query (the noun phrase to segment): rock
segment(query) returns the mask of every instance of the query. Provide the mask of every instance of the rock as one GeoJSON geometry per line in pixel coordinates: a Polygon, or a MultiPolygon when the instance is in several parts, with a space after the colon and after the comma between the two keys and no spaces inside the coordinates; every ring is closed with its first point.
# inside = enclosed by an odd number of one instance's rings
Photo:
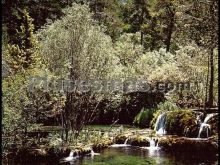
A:
{"type": "Polygon", "coordinates": [[[149,146],[150,142],[146,139],[139,137],[133,137],[135,138],[131,138],[130,141],[131,141],[130,144],[134,146],[149,146]]]}
{"type": "Polygon", "coordinates": [[[176,137],[169,137],[167,138],[161,138],[159,141],[159,146],[163,148],[163,150],[165,150],[171,152],[179,153],[183,152],[185,153],[209,157],[216,157],[216,155],[218,152],[218,145],[216,145],[216,142],[211,139],[201,139],[199,140],[195,138],[176,137]]]}
{"type": "Polygon", "coordinates": [[[114,143],[119,144],[123,144],[128,137],[124,135],[119,135],[115,137],[114,142],[114,143]]]}
{"type": "Polygon", "coordinates": [[[211,126],[211,135],[214,135],[218,133],[218,115],[215,116],[211,118],[210,119],[207,123],[211,126]]]}

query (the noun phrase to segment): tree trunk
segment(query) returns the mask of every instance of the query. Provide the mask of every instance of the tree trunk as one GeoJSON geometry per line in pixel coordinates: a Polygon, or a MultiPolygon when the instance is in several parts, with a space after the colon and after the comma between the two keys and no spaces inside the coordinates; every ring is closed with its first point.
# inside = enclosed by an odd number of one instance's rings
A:
{"type": "Polygon", "coordinates": [[[61,135],[61,139],[64,140],[64,121],[63,112],[61,112],[61,128],[62,126],[61,135]]]}
{"type": "Polygon", "coordinates": [[[208,96],[208,91],[209,77],[209,72],[210,66],[209,68],[210,64],[210,59],[209,61],[210,58],[208,54],[208,63],[207,67],[208,69],[206,78],[205,91],[204,105],[204,111],[206,111],[207,102],[208,96]]]}
{"type": "Polygon", "coordinates": [[[143,24],[144,17],[143,19],[144,15],[144,9],[142,7],[141,14],[141,18],[140,25],[141,39],[141,45],[143,45],[143,37],[144,33],[143,35],[143,29],[141,27],[143,24]]]}
{"type": "Polygon", "coordinates": [[[141,29],[141,45],[143,45],[143,33],[141,29]]]}
{"type": "Polygon", "coordinates": [[[174,13],[171,13],[171,17],[170,24],[169,23],[167,38],[165,43],[166,47],[166,52],[169,52],[170,50],[171,41],[174,25],[174,13]]]}
{"type": "Polygon", "coordinates": [[[214,82],[214,60],[213,55],[214,57],[213,49],[211,49],[210,56],[210,74],[209,89],[209,95],[208,106],[209,108],[213,107],[213,102],[214,98],[213,94],[214,82]]]}
{"type": "Polygon", "coordinates": [[[68,126],[66,124],[65,129],[65,142],[68,142],[68,126]]]}

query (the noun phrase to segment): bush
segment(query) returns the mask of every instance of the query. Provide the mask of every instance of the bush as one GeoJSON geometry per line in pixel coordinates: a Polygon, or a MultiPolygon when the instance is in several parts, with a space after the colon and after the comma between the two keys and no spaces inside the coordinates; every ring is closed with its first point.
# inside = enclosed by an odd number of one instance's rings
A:
{"type": "Polygon", "coordinates": [[[156,111],[153,115],[153,117],[150,123],[151,130],[152,129],[156,128],[155,127],[155,124],[157,120],[158,116],[163,112],[160,110],[156,111]]]}
{"type": "Polygon", "coordinates": [[[151,126],[150,125],[150,121],[152,120],[153,116],[154,112],[155,114],[155,109],[150,109],[142,108],[142,110],[138,113],[134,119],[134,123],[137,127],[138,126],[142,128],[151,126]]]}
{"type": "Polygon", "coordinates": [[[165,101],[165,102],[159,104],[157,108],[159,110],[166,111],[170,111],[179,109],[179,108],[176,104],[169,101],[165,101]]]}
{"type": "Polygon", "coordinates": [[[192,137],[197,137],[198,131],[199,126],[197,125],[196,120],[196,116],[192,111],[188,110],[175,110],[167,113],[166,126],[166,130],[168,134],[173,134],[177,135],[182,136],[186,135],[192,137]]]}
{"type": "Polygon", "coordinates": [[[155,126],[155,124],[159,115],[163,112],[178,110],[179,110],[179,107],[175,104],[169,101],[164,101],[166,102],[161,103],[157,106],[157,110],[155,114],[154,112],[152,119],[150,123],[150,126],[153,130],[155,126]]]}

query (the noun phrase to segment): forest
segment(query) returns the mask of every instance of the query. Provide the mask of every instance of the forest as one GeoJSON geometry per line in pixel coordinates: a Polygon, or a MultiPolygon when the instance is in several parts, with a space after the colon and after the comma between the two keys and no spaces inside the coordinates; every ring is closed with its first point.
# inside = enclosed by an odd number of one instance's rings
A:
{"type": "Polygon", "coordinates": [[[97,164],[109,165],[124,164],[128,165],[163,164],[171,165],[178,164],[183,165],[218,164],[218,30],[218,0],[212,0],[58,0],[4,0],[2,4],[2,111],[2,130],[3,164],[74,164],[78,165],[97,164]]]}

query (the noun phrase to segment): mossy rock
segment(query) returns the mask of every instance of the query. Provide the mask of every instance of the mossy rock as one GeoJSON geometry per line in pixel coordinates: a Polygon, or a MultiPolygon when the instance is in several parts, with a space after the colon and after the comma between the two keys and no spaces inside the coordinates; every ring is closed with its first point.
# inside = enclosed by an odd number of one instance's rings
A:
{"type": "Polygon", "coordinates": [[[166,128],[167,134],[171,134],[181,136],[193,137],[197,137],[199,129],[199,126],[197,122],[196,121],[196,115],[190,110],[173,110],[175,111],[171,111],[167,112],[166,124],[166,128]]]}
{"type": "Polygon", "coordinates": [[[186,138],[182,137],[177,137],[179,138],[164,138],[159,140],[159,146],[163,148],[163,150],[170,151],[168,152],[180,153],[182,152],[195,155],[202,156],[216,157],[216,155],[218,152],[218,143],[215,142],[212,138],[208,139],[202,139],[202,140],[186,138]]]}
{"type": "Polygon", "coordinates": [[[215,116],[209,119],[210,120],[206,123],[210,124],[211,128],[211,135],[214,135],[218,133],[218,115],[215,116]]]}
{"type": "Polygon", "coordinates": [[[127,137],[124,135],[117,135],[114,139],[114,143],[119,144],[123,144],[128,137],[127,137]]]}
{"type": "Polygon", "coordinates": [[[112,143],[113,145],[113,142],[109,140],[105,140],[107,141],[103,141],[99,143],[94,143],[92,146],[93,150],[96,152],[101,152],[99,151],[105,148],[108,148],[112,143]]]}
{"type": "Polygon", "coordinates": [[[130,144],[133,146],[149,146],[150,143],[149,142],[147,139],[144,139],[140,137],[135,137],[130,139],[130,144]]]}

